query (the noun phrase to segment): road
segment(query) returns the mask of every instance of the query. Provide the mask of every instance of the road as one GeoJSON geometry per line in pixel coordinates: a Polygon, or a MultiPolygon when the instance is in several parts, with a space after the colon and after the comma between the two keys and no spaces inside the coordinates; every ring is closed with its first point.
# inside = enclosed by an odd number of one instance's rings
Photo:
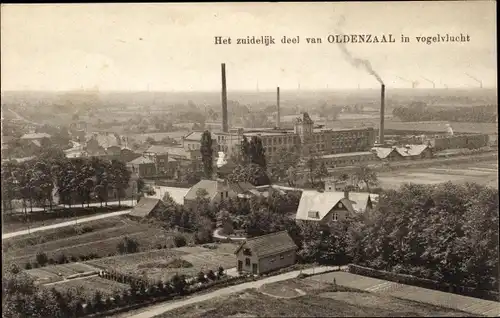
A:
{"type": "Polygon", "coordinates": [[[175,309],[185,306],[208,300],[213,298],[232,294],[253,288],[258,288],[265,284],[267,284],[296,278],[301,272],[309,274],[316,273],[320,273],[334,269],[338,267],[324,266],[314,268],[294,271],[278,275],[265,278],[257,281],[253,281],[220,289],[209,293],[178,301],[171,301],[149,307],[150,308],[144,308],[144,311],[131,316],[123,315],[119,317],[144,318],[150,318],[175,309]]]}
{"type": "Polygon", "coordinates": [[[228,238],[234,241],[243,241],[247,239],[244,237],[229,237],[219,234],[219,232],[223,229],[221,228],[216,228],[213,232],[213,237],[216,239],[224,240],[228,238]]]}
{"type": "Polygon", "coordinates": [[[63,222],[51,225],[43,226],[15,232],[4,234],[2,234],[2,240],[14,237],[25,235],[36,232],[65,227],[101,219],[117,216],[124,215],[130,213],[131,209],[126,210],[97,215],[92,217],[80,218],[80,219],[63,222]]]}

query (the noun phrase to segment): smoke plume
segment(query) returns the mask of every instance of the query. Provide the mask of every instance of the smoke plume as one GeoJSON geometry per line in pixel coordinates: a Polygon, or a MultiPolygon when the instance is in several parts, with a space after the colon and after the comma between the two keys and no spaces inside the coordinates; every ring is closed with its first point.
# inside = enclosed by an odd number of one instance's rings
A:
{"type": "MultiPolygon", "coordinates": [[[[368,60],[357,58],[353,56],[347,49],[345,43],[338,43],[340,49],[343,55],[350,64],[357,68],[362,68],[366,70],[370,74],[375,77],[380,84],[384,84],[380,76],[376,73],[371,64],[368,60]]],[[[342,36],[344,35],[341,30],[341,26],[345,23],[345,17],[341,16],[336,29],[336,33],[342,36]]]]}

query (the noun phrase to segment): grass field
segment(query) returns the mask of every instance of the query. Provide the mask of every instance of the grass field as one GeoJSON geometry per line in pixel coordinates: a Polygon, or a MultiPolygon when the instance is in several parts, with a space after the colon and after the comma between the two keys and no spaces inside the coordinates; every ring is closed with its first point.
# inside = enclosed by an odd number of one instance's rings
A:
{"type": "Polygon", "coordinates": [[[87,277],[89,278],[71,280],[47,286],[47,287],[54,288],[59,291],[64,292],[68,290],[73,290],[75,294],[81,295],[87,299],[92,299],[96,291],[100,291],[102,295],[106,297],[113,296],[118,294],[122,295],[123,291],[130,289],[129,285],[113,281],[98,277],[87,277]]]}
{"type": "Polygon", "coordinates": [[[4,261],[9,263],[13,262],[23,267],[28,262],[34,262],[37,252],[42,251],[50,258],[56,259],[63,253],[67,258],[85,256],[92,253],[100,257],[105,257],[117,254],[117,245],[127,236],[138,241],[140,251],[147,251],[160,245],[163,246],[171,244],[171,233],[165,230],[146,224],[142,224],[123,218],[119,223],[114,222],[108,223],[109,227],[102,228],[102,227],[89,233],[79,235],[67,236],[59,239],[56,237],[52,240],[42,243],[34,244],[19,248],[9,248],[4,255],[4,261]]]}
{"type": "Polygon", "coordinates": [[[493,187],[498,187],[498,161],[488,161],[486,162],[480,162],[462,163],[446,166],[437,166],[422,168],[412,168],[402,169],[390,172],[379,172],[378,178],[383,188],[397,188],[405,183],[436,184],[449,181],[456,182],[474,182],[493,187]]]}
{"type": "Polygon", "coordinates": [[[305,280],[294,279],[262,286],[257,290],[251,290],[225,297],[222,297],[180,308],[155,317],[161,318],[188,317],[340,317],[356,316],[360,317],[415,316],[467,316],[467,314],[434,306],[362,292],[348,291],[341,287],[336,288],[330,284],[313,282],[305,280]]]}
{"type": "Polygon", "coordinates": [[[190,247],[184,247],[165,250],[159,250],[141,253],[110,257],[88,261],[87,264],[104,269],[115,270],[135,276],[140,276],[144,275],[151,279],[156,281],[161,280],[165,281],[171,279],[176,273],[190,276],[195,275],[200,271],[217,270],[220,265],[225,269],[237,266],[234,251],[237,245],[231,244],[218,244],[216,249],[205,248],[200,246],[190,247]],[[166,268],[167,264],[177,258],[184,259],[194,266],[185,268],[166,268]]]}

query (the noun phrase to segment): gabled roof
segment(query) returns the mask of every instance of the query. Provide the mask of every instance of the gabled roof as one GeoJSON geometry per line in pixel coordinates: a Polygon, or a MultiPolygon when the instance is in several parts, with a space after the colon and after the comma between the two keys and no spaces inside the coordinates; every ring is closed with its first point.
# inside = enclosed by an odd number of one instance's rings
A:
{"type": "Polygon", "coordinates": [[[372,202],[371,198],[370,193],[356,192],[349,192],[349,199],[353,208],[355,212],[363,212],[366,210],[369,200],[372,202]]]}
{"type": "Polygon", "coordinates": [[[197,197],[196,192],[197,194],[198,189],[204,189],[207,191],[208,195],[207,197],[211,199],[211,198],[215,196],[217,192],[226,187],[226,186],[223,182],[216,180],[201,180],[190,188],[190,190],[186,193],[185,198],[185,199],[190,200],[195,200],[197,197]]]}
{"type": "Polygon", "coordinates": [[[163,146],[169,155],[174,156],[178,156],[186,158],[190,157],[190,152],[181,147],[173,147],[163,146]]]}
{"type": "Polygon", "coordinates": [[[424,150],[428,148],[428,145],[424,144],[419,144],[415,145],[409,145],[406,147],[397,147],[396,150],[398,153],[404,157],[413,156],[417,156],[421,154],[424,150]]]}
{"type": "Polygon", "coordinates": [[[143,197],[132,210],[129,214],[130,216],[139,217],[145,217],[149,215],[157,206],[162,205],[163,205],[163,203],[160,199],[143,197]]]}
{"type": "Polygon", "coordinates": [[[297,246],[287,232],[288,231],[282,231],[248,239],[239,246],[235,253],[236,254],[244,247],[248,248],[259,257],[264,257],[278,254],[297,249],[297,246]]]}
{"type": "Polygon", "coordinates": [[[296,214],[296,219],[303,220],[308,220],[321,221],[330,211],[330,210],[340,202],[351,212],[354,212],[351,202],[345,198],[343,192],[321,192],[310,190],[304,190],[302,194],[296,214]],[[311,213],[315,213],[315,217],[311,217],[311,213]]]}
{"type": "Polygon", "coordinates": [[[393,148],[385,147],[374,147],[373,146],[372,151],[374,151],[378,158],[383,159],[387,158],[389,155],[395,151],[397,151],[393,148]]]}
{"type": "Polygon", "coordinates": [[[136,158],[128,162],[128,164],[137,164],[135,165],[144,164],[150,164],[154,163],[154,161],[146,157],[141,156],[141,157],[136,158]]]}
{"type": "Polygon", "coordinates": [[[247,192],[251,192],[251,190],[255,190],[257,188],[251,184],[247,182],[239,182],[235,183],[230,183],[228,184],[230,189],[236,193],[238,194],[242,194],[247,192]]]}
{"type": "Polygon", "coordinates": [[[23,135],[20,139],[38,139],[49,138],[52,136],[46,133],[30,133],[28,134],[23,135]]]}

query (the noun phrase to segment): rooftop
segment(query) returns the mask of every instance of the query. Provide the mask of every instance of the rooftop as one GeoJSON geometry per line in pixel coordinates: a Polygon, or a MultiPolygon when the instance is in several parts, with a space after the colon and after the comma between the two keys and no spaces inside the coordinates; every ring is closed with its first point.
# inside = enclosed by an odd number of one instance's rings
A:
{"type": "Polygon", "coordinates": [[[22,136],[21,139],[38,139],[49,138],[52,136],[46,133],[30,133],[22,136]]]}
{"type": "Polygon", "coordinates": [[[146,157],[141,156],[141,157],[136,158],[128,162],[130,164],[137,164],[135,165],[144,164],[153,164],[154,162],[154,161],[146,157]]]}
{"type": "Polygon", "coordinates": [[[129,215],[131,216],[138,217],[145,217],[149,215],[158,205],[163,205],[163,203],[160,199],[143,197],[132,210],[129,215]]]}
{"type": "Polygon", "coordinates": [[[250,248],[252,252],[256,254],[259,257],[264,257],[274,255],[292,250],[296,250],[297,246],[287,232],[288,231],[282,231],[248,239],[239,246],[235,253],[238,253],[240,249],[244,246],[250,248]]]}
{"type": "Polygon", "coordinates": [[[296,219],[303,220],[309,220],[320,221],[329,213],[332,208],[340,202],[342,202],[347,209],[351,211],[355,211],[354,210],[350,201],[344,197],[344,192],[320,192],[312,190],[304,190],[302,194],[297,211],[296,215],[296,219]],[[310,217],[310,212],[315,212],[318,217],[310,217]]]}
{"type": "Polygon", "coordinates": [[[345,157],[358,156],[373,156],[373,153],[368,151],[364,151],[366,152],[357,152],[343,153],[324,155],[320,157],[326,159],[333,158],[345,157]]]}

